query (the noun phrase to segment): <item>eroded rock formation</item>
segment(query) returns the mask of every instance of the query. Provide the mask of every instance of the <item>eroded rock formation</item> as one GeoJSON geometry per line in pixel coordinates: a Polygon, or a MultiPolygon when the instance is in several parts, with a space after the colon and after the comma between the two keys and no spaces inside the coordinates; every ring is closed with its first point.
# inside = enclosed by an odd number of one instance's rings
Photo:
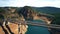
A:
{"type": "Polygon", "coordinates": [[[22,25],[22,22],[19,27],[20,27],[20,30],[19,30],[20,32],[18,33],[25,34],[27,32],[28,25],[25,24],[24,21],[26,21],[26,20],[43,20],[46,24],[50,24],[52,22],[53,19],[53,17],[49,16],[49,15],[41,14],[41,13],[37,13],[37,11],[33,10],[34,9],[28,6],[26,6],[20,9],[18,7],[17,9],[19,9],[19,10],[16,10],[16,8],[10,8],[10,7],[9,8],[2,8],[3,9],[3,12],[0,12],[0,14],[2,14],[4,17],[10,24],[7,25],[9,26],[12,32],[14,32],[14,34],[19,34],[15,32],[18,32],[18,24],[17,24],[18,22],[15,21],[19,21],[19,20],[22,21],[24,23],[24,25],[22,25]],[[12,22],[9,22],[10,19],[12,19],[12,22]],[[4,12],[4,11],[6,11],[4,12]],[[11,24],[11,25],[10,25],[11,24]],[[14,25],[15,24],[15,25],[14,25]],[[16,27],[15,27],[16,26],[16,27]]]}

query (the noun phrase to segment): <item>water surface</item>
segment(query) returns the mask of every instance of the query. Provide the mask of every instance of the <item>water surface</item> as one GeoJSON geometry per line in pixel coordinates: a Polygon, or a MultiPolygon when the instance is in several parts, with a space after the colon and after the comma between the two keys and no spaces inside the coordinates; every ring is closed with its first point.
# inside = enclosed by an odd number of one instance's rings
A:
{"type": "MultiPolygon", "coordinates": [[[[41,27],[37,26],[28,25],[28,32],[27,30],[26,34],[50,34],[50,31],[49,33],[48,28],[41,27]]],[[[43,21],[39,20],[35,20],[32,22],[36,22],[45,23],[43,21]]]]}

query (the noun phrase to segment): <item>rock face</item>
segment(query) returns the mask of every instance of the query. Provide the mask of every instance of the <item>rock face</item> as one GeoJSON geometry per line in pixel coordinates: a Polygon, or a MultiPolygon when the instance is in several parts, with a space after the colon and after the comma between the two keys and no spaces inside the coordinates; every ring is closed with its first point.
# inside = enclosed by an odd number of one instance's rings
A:
{"type": "MultiPolygon", "coordinates": [[[[20,33],[25,34],[26,31],[27,31],[27,25],[25,24],[25,25],[22,25],[20,24],[20,26],[18,26],[18,24],[17,24],[19,21],[25,21],[24,17],[21,15],[18,14],[15,10],[17,9],[14,9],[14,8],[6,8],[4,14],[3,11],[0,16],[2,15],[6,21],[8,21],[8,23],[6,23],[6,25],[4,24],[4,27],[2,23],[4,23],[4,22],[0,22],[0,24],[2,24],[0,28],[2,27],[2,29],[5,29],[3,30],[4,32],[1,32],[1,33],[4,33],[5,32],[5,34],[9,33],[8,34],[10,33],[13,32],[14,34],[18,34],[18,31],[19,31],[18,29],[20,27],[20,33]],[[15,25],[14,23],[16,23],[15,25]],[[6,29],[6,32],[5,32],[6,29]],[[17,22],[18,21],[18,22],[17,22]],[[9,23],[9,24],[8,23],[9,23]],[[7,26],[6,25],[7,25],[7,26]]],[[[4,9],[3,9],[4,10],[4,9]]]]}
{"type": "MultiPolygon", "coordinates": [[[[14,24],[16,21],[13,20],[19,20],[17,21],[22,20],[22,21],[29,20],[43,20],[43,21],[47,23],[45,24],[50,24],[52,21],[53,19],[54,18],[46,14],[37,13],[37,11],[36,11],[32,8],[28,6],[26,6],[24,7],[19,10],[16,10],[20,8],[9,8],[11,7],[7,8],[2,8],[2,10],[0,11],[4,10],[2,11],[6,11],[4,12],[0,12],[0,15],[3,15],[5,19],[7,19],[8,22],[11,18],[13,22],[14,23],[10,22],[10,24],[8,24],[9,27],[14,34],[18,34],[18,24],[14,24]]],[[[25,33],[27,30],[28,26],[26,24],[24,25],[20,25],[20,30],[21,32],[19,33],[25,34],[25,33]]],[[[1,34],[4,34],[4,32],[0,26],[0,30],[1,34]]],[[[1,9],[1,8],[0,7],[0,9],[1,9]]]]}
{"type": "Polygon", "coordinates": [[[40,20],[40,19],[47,23],[48,24],[50,24],[52,21],[54,17],[51,15],[46,14],[42,13],[38,13],[38,11],[34,10],[32,7],[27,6],[23,7],[20,11],[19,9],[19,13],[23,15],[26,20],[40,20]]]}

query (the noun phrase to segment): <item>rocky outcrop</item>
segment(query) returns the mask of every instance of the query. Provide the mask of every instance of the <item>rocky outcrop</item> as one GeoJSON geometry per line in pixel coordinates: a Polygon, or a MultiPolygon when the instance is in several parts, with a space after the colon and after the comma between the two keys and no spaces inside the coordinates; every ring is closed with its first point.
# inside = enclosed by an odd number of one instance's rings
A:
{"type": "MultiPolygon", "coordinates": [[[[13,23],[12,22],[9,22],[13,24],[14,23],[16,22],[16,20],[24,20],[22,21],[29,20],[43,20],[43,21],[47,23],[45,24],[50,24],[52,22],[53,18],[52,16],[45,14],[40,12],[39,14],[38,11],[34,10],[32,7],[26,6],[24,7],[20,8],[22,9],[17,8],[7,7],[4,8],[4,6],[1,11],[3,10],[5,12],[0,12],[0,14],[2,14],[3,15],[5,19],[7,19],[8,22],[10,18],[11,20],[12,18],[13,23]],[[15,20],[15,22],[13,21],[15,20]],[[18,9],[20,10],[17,10],[18,9]]],[[[25,34],[25,32],[26,32],[28,27],[27,27],[26,23],[25,25],[21,25],[20,27],[20,31],[22,32],[19,32],[25,34]]],[[[11,28],[12,26],[16,26],[14,25],[10,26],[12,25],[8,26],[11,28]]],[[[14,31],[18,29],[17,27],[14,31]]],[[[18,24],[17,23],[17,25],[18,25],[18,24]]],[[[13,27],[13,29],[14,29],[14,28],[13,27]]]]}
{"type": "Polygon", "coordinates": [[[50,24],[52,21],[54,17],[51,15],[50,15],[43,13],[40,12],[39,14],[38,11],[34,10],[32,7],[26,6],[22,8],[22,9],[18,11],[20,15],[21,14],[22,14],[26,20],[40,20],[41,19],[48,24],[50,24]]]}

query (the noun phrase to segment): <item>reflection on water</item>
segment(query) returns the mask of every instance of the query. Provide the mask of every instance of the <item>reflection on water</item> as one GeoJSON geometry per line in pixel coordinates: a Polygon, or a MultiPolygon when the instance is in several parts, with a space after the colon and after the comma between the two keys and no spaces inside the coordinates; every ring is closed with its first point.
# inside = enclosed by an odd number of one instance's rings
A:
{"type": "MultiPolygon", "coordinates": [[[[26,33],[27,34],[50,34],[50,31],[49,33],[48,28],[40,27],[29,25],[28,24],[28,29],[26,33]]],[[[39,22],[44,23],[44,22],[40,20],[36,20],[31,22],[39,22]]]]}

